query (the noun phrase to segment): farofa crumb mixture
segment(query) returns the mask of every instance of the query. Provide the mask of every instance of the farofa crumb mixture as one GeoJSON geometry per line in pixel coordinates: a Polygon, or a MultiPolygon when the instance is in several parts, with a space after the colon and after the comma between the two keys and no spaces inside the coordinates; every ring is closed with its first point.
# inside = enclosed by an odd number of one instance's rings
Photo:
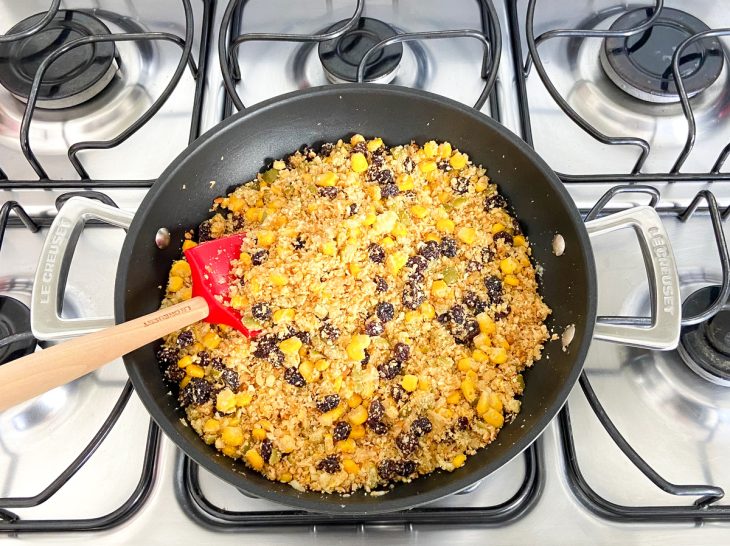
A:
{"type": "MultiPolygon", "coordinates": [[[[348,141],[297,152],[213,204],[214,215],[198,227],[198,243],[243,230],[247,234],[238,260],[234,261],[229,305],[242,311],[245,325],[263,332],[251,342],[233,328],[200,322],[167,337],[157,354],[167,380],[179,387],[179,400],[190,423],[204,441],[268,477],[301,490],[347,493],[362,488],[368,491],[439,469],[451,471],[465,464],[467,457],[494,440],[502,426],[519,412],[524,383],[521,372],[539,358],[548,334],[544,321],[550,312],[538,293],[529,244],[485,170],[446,142],[386,147],[379,137],[368,140],[357,134],[348,141]]],[[[163,307],[191,297],[190,268],[183,258],[172,265],[163,307]]],[[[183,248],[197,245],[191,231],[183,248]]]]}

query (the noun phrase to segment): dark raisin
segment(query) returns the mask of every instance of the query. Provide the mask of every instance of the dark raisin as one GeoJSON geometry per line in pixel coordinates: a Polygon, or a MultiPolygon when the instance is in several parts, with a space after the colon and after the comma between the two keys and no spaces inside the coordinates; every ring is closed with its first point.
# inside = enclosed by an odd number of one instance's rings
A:
{"type": "Polygon", "coordinates": [[[176,362],[168,365],[165,369],[164,373],[164,377],[170,382],[174,383],[178,383],[183,380],[186,375],[185,370],[179,367],[176,362]]]}
{"type": "Polygon", "coordinates": [[[266,360],[273,365],[277,367],[282,365],[284,363],[285,357],[284,353],[277,347],[276,347],[266,356],[266,360]]]}
{"type": "Polygon", "coordinates": [[[485,204],[484,206],[485,212],[494,208],[507,208],[508,204],[506,200],[502,195],[498,194],[493,195],[489,196],[485,199],[485,204]]]}
{"type": "Polygon", "coordinates": [[[260,449],[260,453],[264,461],[268,463],[272,454],[273,449],[273,445],[272,441],[267,438],[262,441],[260,449]]]}
{"type": "Polygon", "coordinates": [[[407,279],[411,282],[421,284],[419,283],[423,283],[425,276],[422,272],[415,270],[411,270],[408,274],[407,279]]]}
{"type": "Polygon", "coordinates": [[[340,421],[335,424],[333,432],[333,439],[336,441],[340,441],[348,439],[351,433],[352,428],[350,424],[344,421],[340,421]]]}
{"type": "Polygon", "coordinates": [[[387,433],[389,429],[388,425],[381,421],[376,421],[369,419],[366,422],[367,426],[377,435],[383,435],[387,433]]]}
{"type": "Polygon", "coordinates": [[[207,365],[209,363],[212,368],[218,371],[222,371],[226,369],[226,368],[221,358],[217,357],[215,358],[209,359],[209,353],[202,351],[197,354],[200,359],[200,365],[203,366],[207,365]]]}
{"type": "Polygon", "coordinates": [[[381,168],[384,164],[384,158],[382,157],[383,149],[382,147],[372,153],[371,161],[371,165],[377,168],[381,168]]]}
{"type": "Polygon", "coordinates": [[[422,416],[413,421],[411,425],[411,431],[414,436],[419,437],[431,432],[433,427],[431,421],[426,417],[422,416]]]}
{"type": "Polygon", "coordinates": [[[371,261],[375,263],[382,263],[385,259],[385,251],[381,246],[376,243],[370,243],[368,247],[368,254],[371,261]]]}
{"type": "Polygon", "coordinates": [[[463,324],[466,316],[463,307],[459,305],[454,305],[449,311],[451,319],[454,323],[459,324],[463,324]]]}
{"type": "Polygon", "coordinates": [[[430,240],[425,242],[418,252],[424,258],[429,261],[437,259],[441,256],[441,251],[439,243],[435,241],[430,240]]]}
{"type": "Polygon", "coordinates": [[[161,368],[163,369],[170,365],[176,365],[179,357],[179,353],[177,349],[173,348],[167,347],[163,345],[158,348],[156,352],[156,357],[161,368]]]}
{"type": "Polygon", "coordinates": [[[457,253],[458,248],[456,240],[450,237],[444,237],[441,241],[440,246],[440,250],[443,256],[451,258],[455,257],[457,253]]]}
{"type": "Polygon", "coordinates": [[[512,222],[513,230],[515,235],[521,235],[523,232],[519,220],[513,217],[512,222]]]}
{"type": "Polygon", "coordinates": [[[378,398],[374,398],[370,404],[368,410],[368,419],[373,419],[371,420],[377,421],[381,420],[385,413],[385,409],[382,403],[378,398]]]}
{"type": "Polygon", "coordinates": [[[294,331],[293,335],[301,341],[304,345],[308,345],[311,344],[311,337],[310,333],[302,330],[294,331]]]}
{"type": "Polygon", "coordinates": [[[444,159],[437,162],[437,166],[439,170],[441,170],[445,172],[449,172],[453,169],[452,168],[449,161],[445,159],[444,159]]]}
{"type": "Polygon", "coordinates": [[[338,339],[340,335],[340,332],[338,328],[329,322],[325,322],[320,330],[320,334],[323,339],[331,341],[334,341],[338,339]]]}
{"type": "Polygon", "coordinates": [[[286,368],[284,374],[284,378],[286,382],[296,387],[305,387],[306,381],[298,370],[292,367],[293,368],[286,368]]]}
{"type": "Polygon", "coordinates": [[[511,311],[511,308],[508,304],[505,309],[501,311],[496,312],[494,318],[495,316],[495,320],[502,320],[508,317],[511,311]]]}
{"type": "Polygon", "coordinates": [[[467,263],[466,270],[468,272],[470,272],[481,271],[483,267],[482,263],[476,260],[471,260],[467,263]]]}
{"type": "Polygon", "coordinates": [[[437,316],[437,320],[440,324],[444,324],[444,325],[450,322],[451,318],[449,313],[445,312],[437,316]]]}
{"type": "Polygon", "coordinates": [[[371,337],[380,336],[384,331],[384,327],[381,321],[375,319],[371,319],[366,321],[364,326],[364,330],[367,335],[371,337]]]}
{"type": "Polygon", "coordinates": [[[472,341],[480,332],[478,324],[475,320],[469,319],[464,322],[464,324],[460,325],[452,331],[454,337],[456,342],[463,345],[469,345],[472,341]]]}
{"type": "Polygon", "coordinates": [[[272,334],[264,334],[259,336],[255,340],[256,346],[253,352],[253,355],[259,358],[266,358],[274,349],[278,348],[278,338],[272,334]]]}
{"type": "Polygon", "coordinates": [[[469,182],[467,178],[461,177],[456,177],[451,179],[451,187],[453,192],[457,194],[464,194],[468,192],[469,186],[469,182]]]}
{"type": "Polygon", "coordinates": [[[301,236],[298,236],[292,244],[293,248],[297,250],[300,250],[304,248],[306,244],[306,240],[301,236]]]}
{"type": "Polygon", "coordinates": [[[262,321],[268,321],[271,317],[272,313],[271,306],[266,302],[260,302],[252,305],[252,314],[255,319],[262,321]]]}
{"type": "Polygon", "coordinates": [[[390,459],[384,459],[378,463],[377,468],[378,475],[384,480],[391,480],[396,477],[398,468],[398,464],[394,460],[390,459]]]}
{"type": "Polygon", "coordinates": [[[400,385],[392,385],[391,391],[391,395],[393,399],[397,402],[401,402],[401,401],[406,399],[408,395],[407,391],[400,385]]]}
{"type": "Polygon", "coordinates": [[[245,221],[243,217],[236,215],[235,214],[232,218],[231,223],[232,221],[232,227],[234,231],[239,231],[244,229],[245,227],[245,221]]]}
{"type": "Polygon", "coordinates": [[[203,242],[209,241],[213,239],[211,232],[211,225],[209,220],[206,220],[199,225],[198,230],[198,241],[202,243],[203,242]]]}
{"type": "Polygon", "coordinates": [[[317,465],[317,470],[323,471],[328,473],[333,474],[339,471],[341,467],[339,457],[336,455],[329,455],[320,461],[317,465]]]}
{"type": "Polygon", "coordinates": [[[376,306],[376,314],[379,319],[383,322],[388,322],[394,318],[394,307],[391,303],[387,302],[379,302],[376,306]]]}
{"type": "Polygon", "coordinates": [[[418,438],[414,434],[407,432],[401,432],[396,438],[395,442],[398,447],[404,455],[409,455],[416,451],[419,447],[418,438]]]}
{"type": "Polygon", "coordinates": [[[421,272],[425,270],[428,266],[428,260],[424,256],[420,255],[414,255],[409,257],[405,266],[415,271],[421,272]]]}
{"type": "Polygon", "coordinates": [[[366,173],[367,179],[372,182],[378,183],[381,187],[387,185],[394,185],[394,179],[393,172],[388,169],[382,169],[382,170],[375,166],[371,166],[366,173]]]}
{"type": "Polygon", "coordinates": [[[354,153],[362,153],[362,154],[367,156],[367,151],[368,153],[366,142],[362,141],[357,143],[353,146],[352,151],[354,153]]]}
{"type": "Polygon", "coordinates": [[[302,155],[308,159],[313,159],[317,155],[313,147],[309,146],[305,146],[302,151],[302,155]]]}
{"type": "Polygon", "coordinates": [[[212,391],[212,387],[210,383],[204,379],[200,378],[193,378],[181,392],[179,397],[181,405],[186,406],[192,404],[200,405],[209,401],[212,391]]]}
{"type": "Polygon", "coordinates": [[[398,342],[394,345],[393,352],[395,360],[401,363],[407,361],[410,355],[410,346],[407,344],[402,342],[398,342]]]}
{"type": "Polygon", "coordinates": [[[396,184],[387,184],[381,185],[381,198],[387,198],[394,197],[400,193],[400,191],[396,184]]]}
{"type": "Polygon", "coordinates": [[[495,243],[495,245],[498,240],[503,240],[506,245],[512,245],[513,243],[513,239],[512,235],[511,235],[505,231],[501,231],[493,235],[493,239],[495,243]]]}
{"type": "Polygon", "coordinates": [[[469,421],[467,417],[461,416],[457,419],[455,426],[456,430],[467,430],[469,426],[469,421]]]}
{"type": "Polygon", "coordinates": [[[406,158],[403,163],[404,170],[409,173],[413,171],[415,167],[415,163],[410,157],[406,157],[406,158]]]}
{"type": "Polygon", "coordinates": [[[503,288],[501,280],[497,277],[493,276],[489,276],[484,279],[484,284],[486,288],[488,295],[490,299],[490,303],[494,305],[501,303],[502,300],[503,288]]]}
{"type": "Polygon", "coordinates": [[[221,371],[221,377],[224,382],[231,390],[236,391],[239,389],[240,383],[240,379],[238,373],[234,370],[228,368],[221,371]]]}
{"type": "Polygon", "coordinates": [[[426,298],[423,288],[415,282],[410,281],[405,283],[401,299],[404,306],[408,309],[413,310],[417,309],[426,298]]]}
{"type": "Polygon", "coordinates": [[[187,329],[179,334],[176,343],[179,348],[186,348],[194,343],[194,336],[192,332],[187,329]]]}
{"type": "Polygon", "coordinates": [[[268,257],[268,251],[263,249],[262,250],[258,250],[253,253],[251,257],[252,259],[252,264],[256,266],[261,265],[265,262],[268,257]]]}
{"type": "Polygon", "coordinates": [[[392,379],[400,373],[402,368],[402,364],[396,360],[390,360],[378,366],[379,376],[384,379],[392,379]]]}
{"type": "Polygon", "coordinates": [[[386,292],[388,289],[388,285],[386,279],[381,276],[375,276],[374,280],[376,292],[381,293],[386,292]]]}
{"type": "Polygon", "coordinates": [[[340,403],[340,396],[337,394],[331,394],[325,396],[316,402],[316,406],[319,411],[323,413],[335,409],[340,403]]]}
{"type": "Polygon", "coordinates": [[[366,349],[364,349],[364,351],[365,357],[360,361],[363,368],[369,363],[370,359],[370,352],[366,349]]]}
{"type": "Polygon", "coordinates": [[[404,477],[408,477],[416,472],[417,466],[415,462],[409,460],[405,460],[397,463],[396,471],[398,475],[404,477]]]}
{"type": "Polygon", "coordinates": [[[351,203],[349,206],[349,215],[351,216],[357,213],[358,211],[358,205],[355,203],[351,203]]]}
{"type": "Polygon", "coordinates": [[[471,291],[466,291],[463,297],[463,302],[467,307],[470,310],[475,314],[478,314],[486,310],[487,305],[485,301],[480,298],[477,294],[471,291]]]}
{"type": "Polygon", "coordinates": [[[336,198],[339,192],[339,188],[332,186],[318,187],[318,192],[320,196],[328,198],[332,200],[336,198]]]}
{"type": "Polygon", "coordinates": [[[494,255],[493,251],[489,248],[484,246],[481,250],[481,257],[482,263],[486,264],[487,263],[493,259],[494,255]]]}
{"type": "Polygon", "coordinates": [[[326,157],[330,155],[334,148],[335,147],[333,143],[325,143],[321,145],[321,146],[318,153],[321,157],[326,157]]]}

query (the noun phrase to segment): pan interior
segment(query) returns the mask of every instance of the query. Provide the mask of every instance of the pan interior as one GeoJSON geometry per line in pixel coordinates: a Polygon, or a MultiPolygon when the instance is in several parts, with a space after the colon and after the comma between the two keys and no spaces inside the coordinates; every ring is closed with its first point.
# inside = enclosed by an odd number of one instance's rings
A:
{"type": "Polygon", "coordinates": [[[182,413],[162,380],[151,344],[125,357],[125,363],[140,398],[168,436],[192,458],[229,483],[255,495],[308,510],[343,513],[383,512],[413,507],[457,491],[497,469],[534,441],[565,401],[580,372],[595,321],[595,271],[586,232],[568,194],[552,171],[523,141],[486,116],[463,105],[432,94],[390,86],[360,84],[317,88],[284,96],[233,116],[193,143],[162,175],[145,199],[129,231],[120,260],[115,306],[118,323],[155,310],[159,305],[171,261],[179,256],[184,232],[207,218],[212,200],[254,176],[268,161],[287,155],[304,144],[315,145],[356,134],[381,136],[387,144],[447,140],[486,167],[490,176],[511,203],[532,244],[535,260],[543,269],[541,293],[553,312],[548,324],[559,335],[568,324],[576,324],[575,338],[565,353],[558,342],[547,343],[543,359],[525,374],[526,388],[520,415],[501,431],[496,441],[469,458],[465,466],[452,473],[438,472],[395,487],[386,495],[375,496],[359,493],[347,497],[299,492],[284,484],[272,482],[205,445],[191,428],[181,422],[182,413]],[[153,241],[160,226],[170,229],[173,244],[161,251],[153,241]],[[554,234],[560,233],[566,241],[566,252],[559,258],[550,251],[554,234]]]}

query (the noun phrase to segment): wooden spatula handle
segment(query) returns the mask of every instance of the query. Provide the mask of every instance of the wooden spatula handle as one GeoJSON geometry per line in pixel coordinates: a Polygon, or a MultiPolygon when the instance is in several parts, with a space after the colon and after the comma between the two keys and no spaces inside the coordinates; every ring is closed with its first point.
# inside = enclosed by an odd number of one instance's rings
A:
{"type": "Polygon", "coordinates": [[[204,297],[196,297],[119,325],[73,339],[0,366],[0,412],[6,409],[80,377],[116,359],[163,336],[207,317],[209,309],[204,297]]]}

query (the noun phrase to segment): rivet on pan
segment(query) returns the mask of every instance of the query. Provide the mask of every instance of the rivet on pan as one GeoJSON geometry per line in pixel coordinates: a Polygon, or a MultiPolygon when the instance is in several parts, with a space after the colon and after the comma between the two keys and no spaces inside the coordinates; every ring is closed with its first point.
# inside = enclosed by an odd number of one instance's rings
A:
{"type": "Polygon", "coordinates": [[[565,241],[562,235],[556,234],[552,241],[552,245],[553,253],[557,256],[562,256],[565,250],[565,241]]]}
{"type": "Polygon", "coordinates": [[[155,236],[155,243],[159,249],[164,249],[169,246],[171,238],[169,230],[163,227],[159,228],[155,236]]]}

